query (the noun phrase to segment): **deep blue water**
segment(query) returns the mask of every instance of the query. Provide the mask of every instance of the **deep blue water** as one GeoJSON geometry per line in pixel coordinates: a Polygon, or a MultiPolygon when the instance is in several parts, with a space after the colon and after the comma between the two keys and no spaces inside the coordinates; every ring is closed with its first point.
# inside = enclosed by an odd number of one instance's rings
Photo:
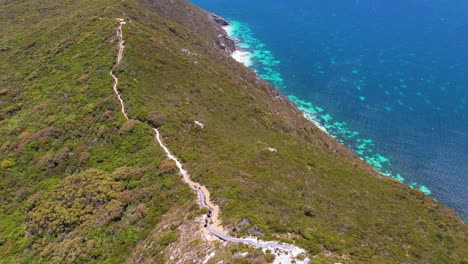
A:
{"type": "Polygon", "coordinates": [[[196,4],[228,19],[233,23],[229,30],[231,35],[240,40],[239,47],[249,55],[250,61],[246,63],[261,76],[275,85],[302,109],[307,117],[323,127],[327,132],[374,166],[381,173],[399,180],[412,187],[420,189],[457,211],[463,218],[468,219],[468,0],[443,0],[330,0],[326,1],[306,0],[249,0],[191,0],[196,4]]]}

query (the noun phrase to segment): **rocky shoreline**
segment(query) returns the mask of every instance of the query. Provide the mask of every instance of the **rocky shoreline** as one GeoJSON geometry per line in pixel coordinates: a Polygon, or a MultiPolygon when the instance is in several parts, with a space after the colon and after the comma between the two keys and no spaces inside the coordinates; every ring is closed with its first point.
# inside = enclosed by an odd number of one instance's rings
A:
{"type": "Polygon", "coordinates": [[[223,28],[225,34],[221,34],[218,36],[218,40],[216,44],[218,47],[226,51],[230,54],[232,54],[236,49],[236,43],[239,41],[235,39],[231,37],[230,37],[224,29],[224,27],[229,26],[232,24],[225,19],[220,16],[216,15],[217,14],[210,13],[210,19],[223,28]]]}

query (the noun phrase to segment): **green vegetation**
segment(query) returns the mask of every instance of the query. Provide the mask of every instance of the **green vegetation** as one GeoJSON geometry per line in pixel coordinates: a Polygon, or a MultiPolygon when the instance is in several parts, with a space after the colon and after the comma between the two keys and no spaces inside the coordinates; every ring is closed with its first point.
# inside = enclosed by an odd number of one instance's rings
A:
{"type": "Polygon", "coordinates": [[[112,8],[113,1],[87,1],[72,3],[52,1],[3,1],[0,5],[2,34],[0,40],[0,140],[0,262],[50,262],[54,263],[73,262],[122,263],[140,240],[145,238],[168,210],[179,205],[181,199],[192,200],[193,196],[174,170],[162,166],[165,154],[154,141],[153,132],[148,125],[136,120],[125,121],[112,91],[112,80],[108,73],[115,59],[117,48],[115,36],[117,9],[112,8]]]}
{"type": "MultiPolygon", "coordinates": [[[[150,125],[159,127],[165,142],[187,167],[195,180],[207,186],[214,200],[221,208],[221,216],[225,225],[239,236],[254,234],[265,238],[293,242],[307,249],[317,263],[336,261],[363,263],[467,263],[467,231],[465,225],[453,212],[416,190],[412,190],[397,182],[380,176],[369,166],[312,125],[270,85],[258,79],[252,71],[233,61],[224,51],[214,48],[213,39],[220,28],[207,21],[208,15],[200,10],[187,13],[188,4],[181,0],[172,6],[167,6],[170,1],[162,2],[153,10],[132,0],[120,2],[106,0],[64,1],[41,0],[37,1],[4,1],[0,3],[0,59],[0,251],[2,262],[74,262],[123,263],[137,244],[147,238],[156,225],[164,222],[163,215],[172,208],[189,208],[195,197],[182,182],[173,163],[165,159],[164,151],[155,143],[150,125]],[[123,26],[126,45],[123,61],[116,69],[120,89],[132,120],[124,120],[112,89],[112,80],[108,73],[117,55],[116,19],[122,16],[130,22],[123,26]],[[194,119],[204,123],[203,130],[194,124],[194,119]],[[248,219],[248,225],[236,228],[243,219],[248,219]],[[187,15],[171,19],[179,11],[187,15]],[[268,146],[277,149],[277,153],[267,151],[268,146]]],[[[178,230],[172,230],[160,235],[151,254],[156,255],[179,239],[178,230]]],[[[252,255],[271,262],[271,255],[252,250],[252,255]]]]}
{"type": "Polygon", "coordinates": [[[265,257],[266,262],[271,263],[273,263],[276,257],[275,256],[275,255],[270,252],[266,252],[265,257]]]}
{"type": "Polygon", "coordinates": [[[177,240],[177,233],[173,231],[170,232],[160,237],[159,241],[159,245],[163,246],[167,246],[177,240]]]}

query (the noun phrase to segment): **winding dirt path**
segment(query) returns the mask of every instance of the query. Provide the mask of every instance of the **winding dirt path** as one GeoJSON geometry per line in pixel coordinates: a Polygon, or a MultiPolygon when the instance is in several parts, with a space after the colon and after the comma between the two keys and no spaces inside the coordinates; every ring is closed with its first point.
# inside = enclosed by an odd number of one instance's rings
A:
{"type": "Polygon", "coordinates": [[[110,74],[114,80],[113,89],[120,103],[121,107],[121,111],[127,120],[129,120],[129,118],[125,110],[125,107],[124,102],[117,88],[118,84],[118,79],[114,74],[113,72],[118,65],[120,64],[121,60],[123,57],[124,45],[124,41],[122,27],[125,23],[124,19],[119,19],[119,24],[117,32],[117,34],[119,41],[119,49],[116,61],[110,72],[110,74]]]}
{"type": "MultiPolygon", "coordinates": [[[[211,202],[210,198],[210,194],[206,187],[191,180],[190,176],[187,171],[183,167],[181,163],[170,151],[163,143],[158,129],[154,128],[155,136],[157,141],[164,150],[169,158],[175,162],[183,179],[190,187],[190,188],[196,192],[199,198],[199,202],[201,206],[208,209],[209,213],[207,217],[207,227],[209,226],[218,232],[224,232],[219,219],[219,207],[211,202]]],[[[119,50],[117,56],[116,62],[112,68],[110,74],[114,80],[113,89],[121,105],[121,112],[128,121],[129,117],[125,109],[125,105],[121,95],[118,89],[118,79],[113,72],[120,63],[123,57],[123,53],[125,48],[122,26],[127,23],[124,20],[119,18],[119,24],[116,33],[119,40],[119,50]]]]}
{"type": "MultiPolygon", "coordinates": [[[[274,263],[291,263],[296,256],[305,252],[304,250],[296,246],[284,243],[264,241],[259,240],[255,238],[247,238],[245,239],[232,237],[227,235],[222,226],[219,217],[219,207],[211,202],[210,197],[210,193],[206,187],[196,182],[192,181],[188,172],[183,167],[182,163],[172,154],[167,146],[163,143],[159,129],[153,128],[156,140],[166,153],[167,157],[175,162],[180,174],[183,178],[184,182],[188,184],[191,189],[198,195],[198,201],[201,206],[208,209],[209,213],[206,215],[204,229],[205,233],[209,233],[222,240],[235,243],[242,243],[266,250],[269,249],[277,256],[274,263]]],[[[118,19],[119,24],[116,33],[119,40],[119,50],[117,56],[116,62],[111,69],[110,74],[114,80],[113,89],[121,105],[121,111],[125,118],[129,120],[128,114],[126,112],[124,102],[120,93],[118,90],[118,79],[114,73],[115,68],[119,65],[123,57],[123,53],[125,48],[122,26],[126,24],[125,19],[118,19]]],[[[306,257],[305,261],[294,260],[298,263],[307,263],[308,259],[306,257]]]]}
{"type": "Polygon", "coordinates": [[[224,230],[221,225],[219,219],[219,207],[210,201],[210,194],[206,187],[199,184],[191,180],[190,176],[186,170],[183,167],[181,163],[170,151],[163,143],[159,132],[156,128],[152,128],[154,129],[156,135],[156,139],[160,145],[164,150],[169,158],[175,162],[178,168],[180,173],[183,177],[184,182],[188,184],[190,188],[196,192],[198,196],[200,205],[205,208],[209,209],[209,212],[205,220],[205,226],[208,231],[209,226],[215,231],[224,233],[224,230]]]}

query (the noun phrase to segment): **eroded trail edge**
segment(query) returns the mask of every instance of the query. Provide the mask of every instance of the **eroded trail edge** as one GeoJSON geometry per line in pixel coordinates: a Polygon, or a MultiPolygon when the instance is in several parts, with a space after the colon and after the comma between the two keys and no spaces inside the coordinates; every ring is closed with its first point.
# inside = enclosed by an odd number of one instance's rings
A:
{"type": "MultiPolygon", "coordinates": [[[[297,263],[308,263],[308,258],[302,261],[295,259],[298,255],[305,253],[303,249],[293,245],[271,241],[262,241],[255,238],[237,238],[227,235],[220,223],[219,216],[219,207],[211,202],[210,198],[210,194],[206,187],[191,180],[189,173],[184,169],[182,164],[171,152],[167,146],[163,143],[159,130],[153,127],[155,134],[155,139],[164,150],[168,158],[174,161],[184,181],[197,195],[200,206],[208,209],[208,213],[205,217],[205,222],[204,227],[207,232],[220,239],[229,242],[238,243],[242,243],[266,250],[269,249],[277,256],[274,263],[291,263],[293,260],[297,263]]],[[[122,28],[126,23],[124,19],[119,18],[118,20],[119,24],[116,32],[118,39],[118,44],[119,48],[116,61],[111,70],[110,73],[114,81],[113,85],[113,89],[121,106],[121,112],[128,121],[129,117],[125,109],[125,105],[121,95],[118,89],[118,79],[114,72],[115,68],[120,64],[123,57],[123,53],[125,48],[123,32],[122,28]]]]}

